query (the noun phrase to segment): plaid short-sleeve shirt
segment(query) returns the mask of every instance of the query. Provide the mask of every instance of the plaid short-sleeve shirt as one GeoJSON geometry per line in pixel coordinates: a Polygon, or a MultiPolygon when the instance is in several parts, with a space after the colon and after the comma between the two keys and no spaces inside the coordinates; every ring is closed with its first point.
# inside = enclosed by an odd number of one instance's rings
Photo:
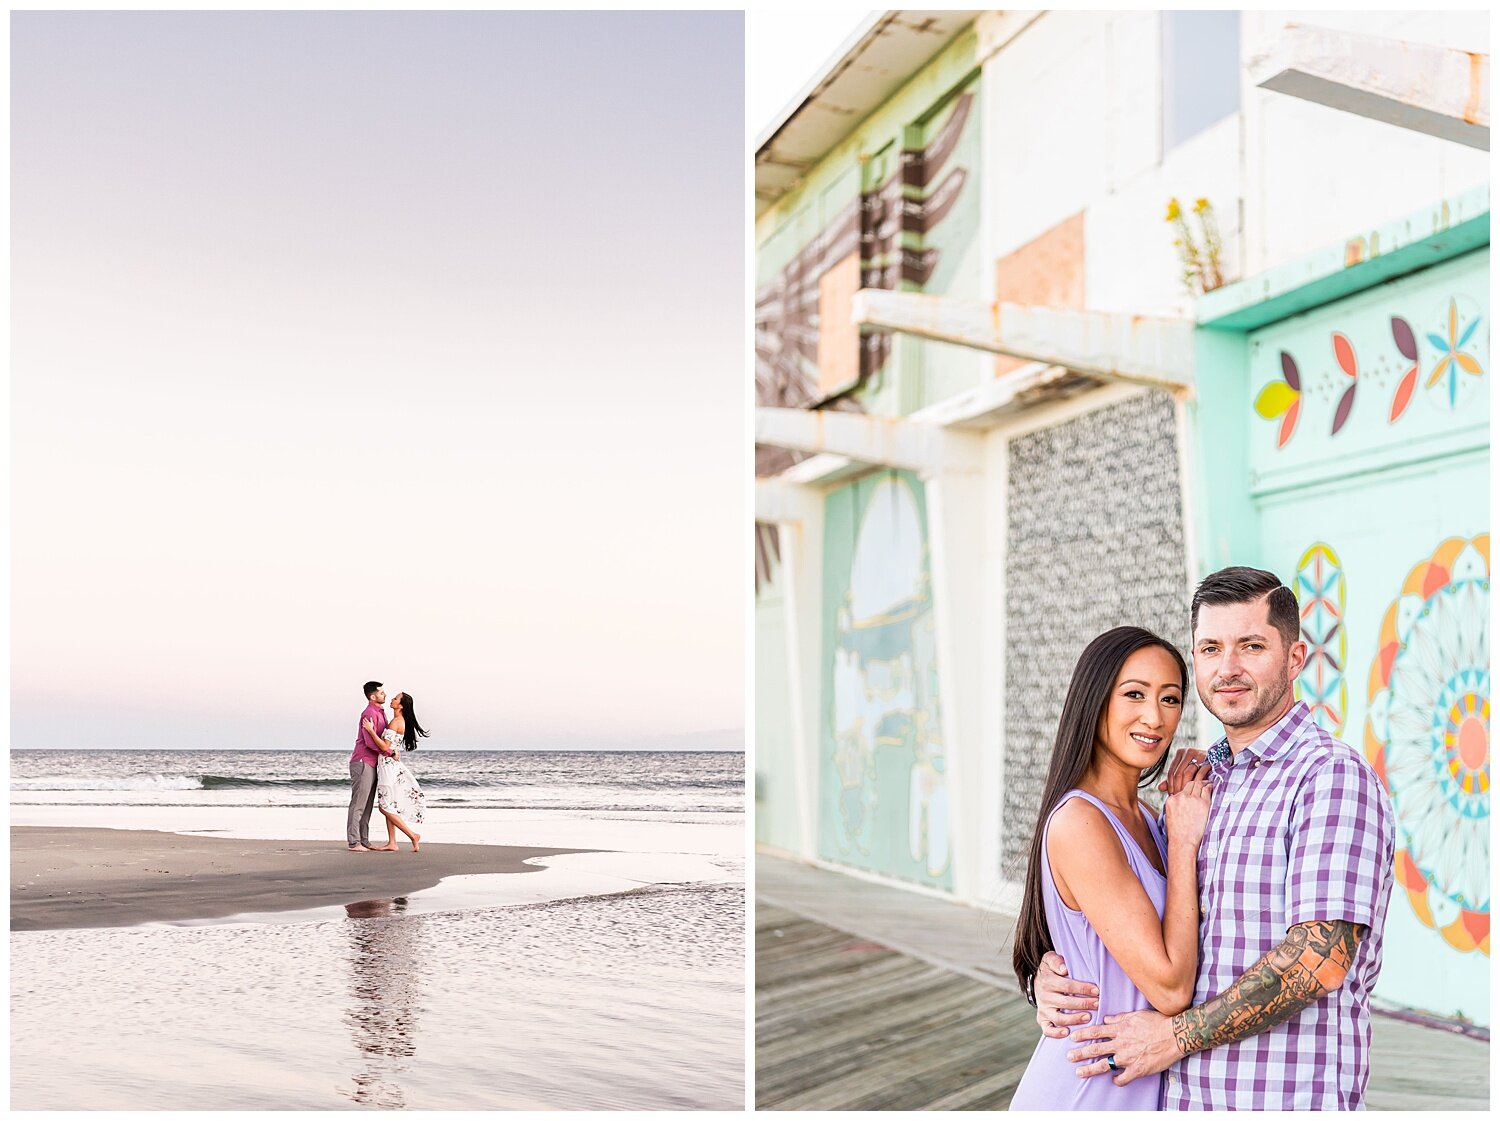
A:
{"type": "Polygon", "coordinates": [[[1189,1055],[1166,1072],[1165,1109],[1360,1109],[1369,1076],[1370,994],[1381,967],[1382,933],[1392,885],[1395,819],[1375,772],[1357,752],[1319,727],[1300,701],[1280,721],[1235,757],[1214,763],[1213,802],[1198,861],[1201,906],[1200,961],[1194,1005],[1211,1000],[1284,939],[1290,926],[1316,920],[1345,920],[1369,927],[1343,984],[1284,1023],[1246,1039],[1189,1055]]]}

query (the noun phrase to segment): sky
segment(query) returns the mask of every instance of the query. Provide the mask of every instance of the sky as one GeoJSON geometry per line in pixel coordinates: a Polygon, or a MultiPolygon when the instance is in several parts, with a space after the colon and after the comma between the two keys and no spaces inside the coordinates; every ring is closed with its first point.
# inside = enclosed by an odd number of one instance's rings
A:
{"type": "Polygon", "coordinates": [[[435,748],[685,747],[744,723],[744,618],[749,572],[744,450],[745,162],[742,17],[738,13],[24,12],[12,16],[12,740],[14,747],[335,748],[353,743],[365,679],[412,693],[435,748]]]}
{"type": "Polygon", "coordinates": [[[746,105],[748,138],[753,145],[770,123],[805,87],[873,11],[857,7],[824,4],[793,9],[754,9],[746,11],[746,105]]]}

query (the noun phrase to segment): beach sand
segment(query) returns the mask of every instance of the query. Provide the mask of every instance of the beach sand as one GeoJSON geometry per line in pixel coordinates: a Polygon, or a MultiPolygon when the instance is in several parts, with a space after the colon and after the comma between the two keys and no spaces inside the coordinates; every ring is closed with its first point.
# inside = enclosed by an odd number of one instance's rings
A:
{"type": "Polygon", "coordinates": [[[434,887],[444,877],[542,872],[541,868],[523,861],[596,850],[425,842],[416,854],[403,842],[399,852],[350,853],[341,842],[256,840],[194,836],[154,831],[87,828],[17,827],[11,829],[11,930],[26,931],[129,926],[146,923],[223,918],[246,913],[300,910],[402,896],[434,887]]]}

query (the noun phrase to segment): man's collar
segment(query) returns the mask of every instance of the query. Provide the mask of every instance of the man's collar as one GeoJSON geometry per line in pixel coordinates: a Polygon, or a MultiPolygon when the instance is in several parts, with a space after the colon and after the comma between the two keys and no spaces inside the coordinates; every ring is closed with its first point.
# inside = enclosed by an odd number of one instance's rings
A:
{"type": "Polygon", "coordinates": [[[1229,771],[1233,764],[1233,756],[1228,744],[1227,736],[1212,744],[1207,753],[1207,762],[1214,780],[1222,782],[1227,778],[1229,771]]]}
{"type": "MultiPolygon", "coordinates": [[[[1264,763],[1273,761],[1285,754],[1299,738],[1312,716],[1305,703],[1299,700],[1295,702],[1284,716],[1248,745],[1240,755],[1247,753],[1264,763]]],[[[1207,760],[1214,778],[1223,780],[1237,760],[1225,736],[1210,747],[1207,754],[1207,760]]]]}
{"type": "Polygon", "coordinates": [[[1248,746],[1247,750],[1254,753],[1264,762],[1270,762],[1284,755],[1296,742],[1311,719],[1310,711],[1304,702],[1299,700],[1294,702],[1286,714],[1248,746]]]}

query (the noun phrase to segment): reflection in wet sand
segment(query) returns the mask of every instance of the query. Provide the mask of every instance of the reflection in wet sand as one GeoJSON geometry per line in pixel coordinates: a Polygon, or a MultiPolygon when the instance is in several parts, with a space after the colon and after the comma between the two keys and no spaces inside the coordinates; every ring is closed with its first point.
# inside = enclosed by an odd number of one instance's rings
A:
{"type": "Polygon", "coordinates": [[[352,1035],[357,1054],[352,1080],[353,1088],[339,1091],[357,1103],[384,1108],[405,1108],[406,1102],[402,1079],[416,1053],[416,1023],[423,958],[418,951],[422,923],[402,918],[409,902],[404,897],[391,900],[369,900],[345,905],[349,921],[344,927],[349,938],[350,1006],[343,1019],[352,1035]]]}
{"type": "Polygon", "coordinates": [[[301,1111],[398,1107],[426,1110],[741,1110],[744,1102],[745,890],[739,883],[705,888],[657,890],[562,902],[418,914],[394,901],[339,913],[334,922],[20,932],[11,935],[11,1101],[17,1110],[301,1111]],[[98,1047],[100,1024],[129,1046],[98,1047]]]}

